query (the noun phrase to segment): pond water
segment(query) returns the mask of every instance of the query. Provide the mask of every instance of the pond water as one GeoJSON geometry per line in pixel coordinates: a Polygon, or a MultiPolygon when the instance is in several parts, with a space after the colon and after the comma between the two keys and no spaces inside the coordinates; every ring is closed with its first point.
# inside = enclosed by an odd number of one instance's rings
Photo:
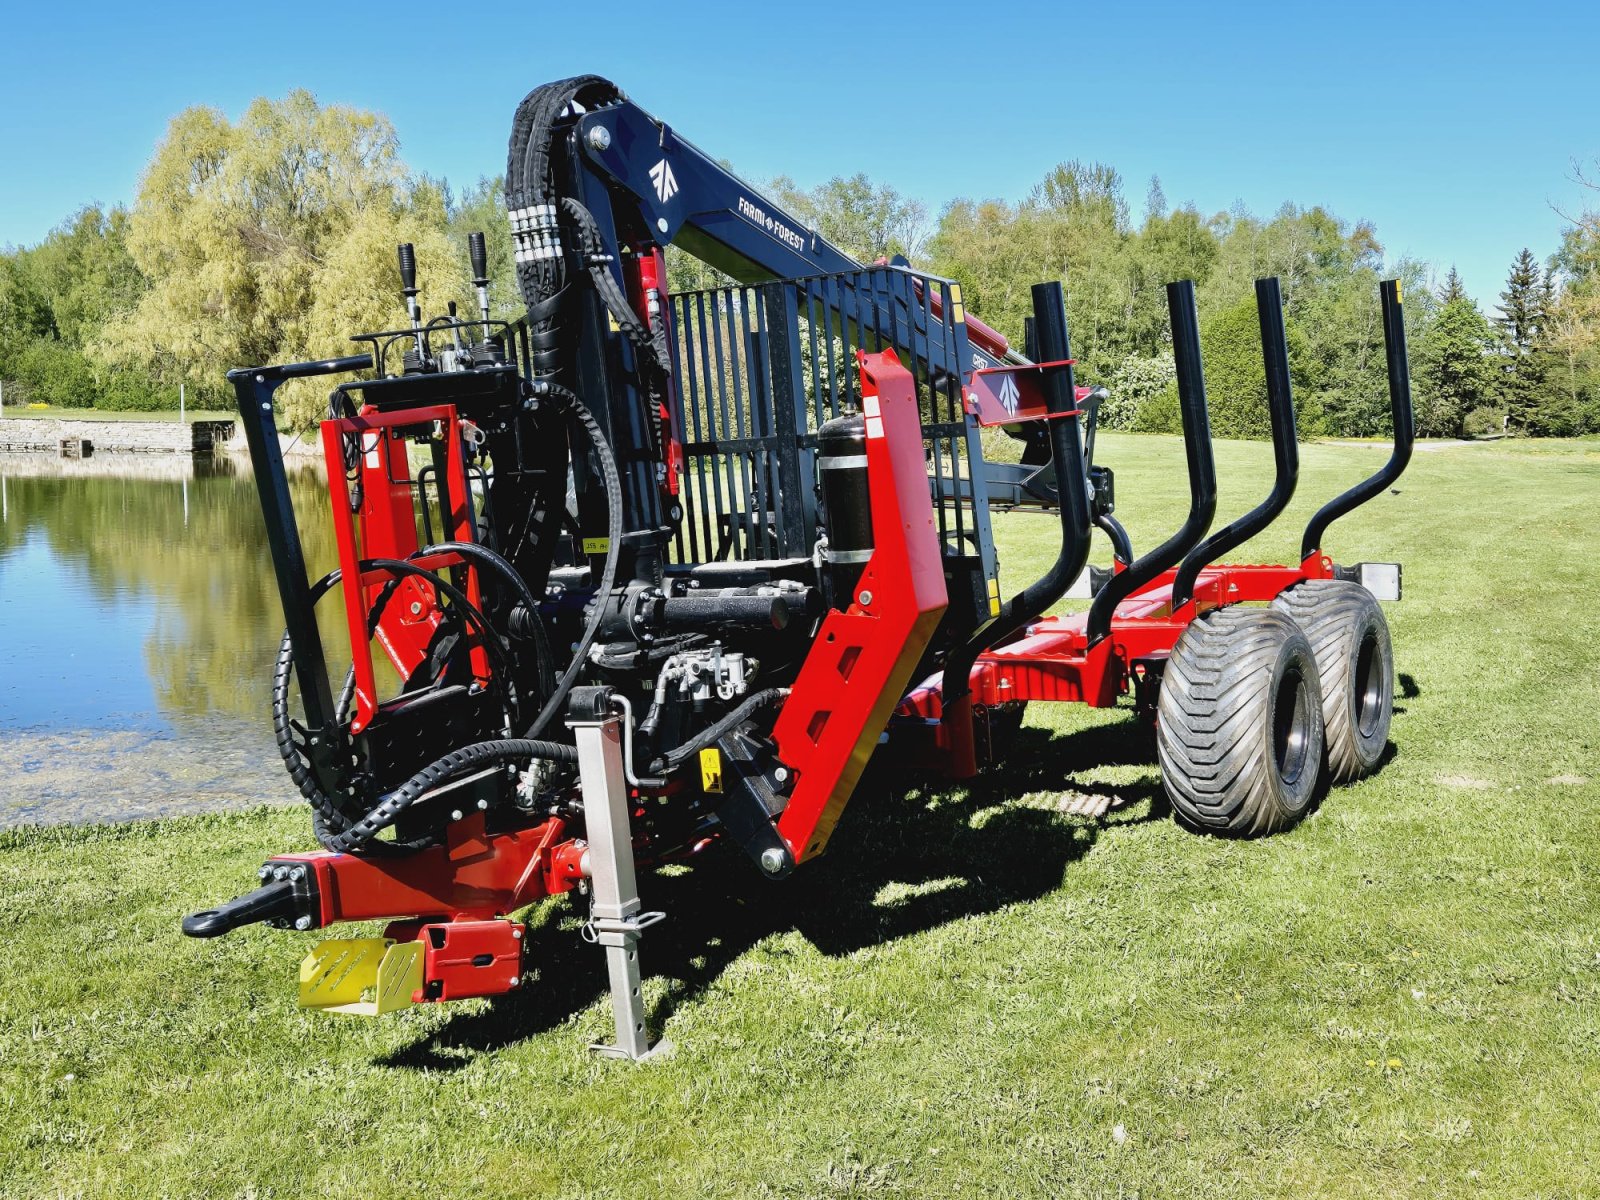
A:
{"type": "MultiPolygon", "coordinates": [[[[283,623],[249,468],[231,460],[102,458],[80,462],[0,454],[0,826],[45,822],[113,820],[298,799],[281,766],[270,731],[269,670],[283,623]]],[[[336,557],[327,520],[305,521],[309,567],[320,575],[336,557]]],[[[291,476],[297,509],[319,515],[327,494],[316,472],[291,476]]]]}

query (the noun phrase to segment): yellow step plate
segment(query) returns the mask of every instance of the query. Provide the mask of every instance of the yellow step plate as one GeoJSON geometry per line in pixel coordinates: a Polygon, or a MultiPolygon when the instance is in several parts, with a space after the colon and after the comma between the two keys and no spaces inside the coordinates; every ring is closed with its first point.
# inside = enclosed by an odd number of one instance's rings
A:
{"type": "Polygon", "coordinates": [[[301,963],[299,977],[299,1006],[354,1015],[378,1015],[410,1006],[423,984],[423,945],[419,942],[396,943],[392,938],[353,938],[326,940],[313,949],[301,963]]]}

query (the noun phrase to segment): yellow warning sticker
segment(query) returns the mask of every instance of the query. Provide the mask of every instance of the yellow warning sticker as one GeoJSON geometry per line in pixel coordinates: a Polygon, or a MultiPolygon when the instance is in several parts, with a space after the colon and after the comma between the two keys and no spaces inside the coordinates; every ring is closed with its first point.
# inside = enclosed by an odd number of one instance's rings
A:
{"type": "Polygon", "coordinates": [[[584,538],[582,544],[584,554],[597,555],[608,553],[610,546],[609,537],[600,537],[598,538],[584,538]]]}
{"type": "Polygon", "coordinates": [[[1395,293],[1396,303],[1399,304],[1403,302],[1402,291],[1402,284],[1397,280],[1395,286],[1395,293]]]}
{"type": "Polygon", "coordinates": [[[714,746],[700,750],[699,760],[703,792],[710,794],[721,794],[723,790],[722,767],[720,750],[714,746]]]}
{"type": "Polygon", "coordinates": [[[965,319],[961,289],[959,284],[952,283],[950,287],[952,314],[952,323],[964,323],[965,319]]]}
{"type": "Polygon", "coordinates": [[[998,616],[1001,608],[1000,591],[998,580],[990,577],[988,584],[989,613],[991,617],[998,616]]]}

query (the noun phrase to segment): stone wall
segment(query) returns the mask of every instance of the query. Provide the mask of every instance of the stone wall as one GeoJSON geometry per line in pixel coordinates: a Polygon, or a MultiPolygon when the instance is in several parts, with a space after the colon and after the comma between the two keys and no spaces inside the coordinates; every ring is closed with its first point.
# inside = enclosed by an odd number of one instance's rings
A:
{"type": "Polygon", "coordinates": [[[0,450],[59,453],[62,442],[70,439],[90,442],[92,455],[115,453],[208,453],[223,448],[233,436],[236,425],[234,421],[104,421],[67,419],[13,418],[0,420],[0,450]]]}

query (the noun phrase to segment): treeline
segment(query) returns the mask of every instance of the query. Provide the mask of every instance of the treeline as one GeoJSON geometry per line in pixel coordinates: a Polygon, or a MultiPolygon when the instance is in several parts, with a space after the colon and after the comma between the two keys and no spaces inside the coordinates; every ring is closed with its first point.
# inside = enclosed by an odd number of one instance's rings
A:
{"type": "MultiPolygon", "coordinates": [[[[1214,431],[1223,436],[1264,436],[1266,416],[1252,280],[1267,274],[1282,279],[1301,433],[1364,437],[1387,432],[1388,408],[1377,281],[1390,274],[1402,280],[1420,432],[1434,437],[1499,432],[1559,436],[1600,431],[1600,217],[1573,219],[1557,254],[1542,263],[1525,249],[1510,266],[1505,289],[1487,312],[1466,295],[1453,268],[1437,284],[1429,264],[1387,258],[1373,226],[1342,220],[1322,208],[1287,205],[1269,218],[1170,205],[1154,180],[1135,220],[1120,176],[1108,165],[1059,164],[1021,201],[957,199],[933,218],[920,204],[860,175],[805,190],[781,177],[765,189],[843,248],[864,260],[895,253],[963,283],[968,309],[1018,341],[1035,281],[1062,279],[1081,378],[1110,387],[1105,419],[1119,428],[1168,432],[1178,421],[1164,284],[1185,277],[1197,284],[1214,431]]],[[[398,323],[393,245],[414,242],[430,307],[468,297],[465,231],[488,232],[501,313],[514,314],[509,238],[497,180],[482,180],[462,194],[405,166],[387,119],[294,93],[281,101],[257,100],[236,123],[211,108],[189,109],[174,120],[149,165],[132,209],[85,209],[36,246],[0,255],[0,371],[10,399],[113,408],[175,407],[180,382],[195,403],[229,404],[222,374],[232,366],[339,354],[349,333],[398,323]]],[[[716,282],[710,270],[674,251],[669,276],[679,290],[716,282]]],[[[307,386],[285,391],[290,422],[307,425],[323,403],[307,386]]]]}

